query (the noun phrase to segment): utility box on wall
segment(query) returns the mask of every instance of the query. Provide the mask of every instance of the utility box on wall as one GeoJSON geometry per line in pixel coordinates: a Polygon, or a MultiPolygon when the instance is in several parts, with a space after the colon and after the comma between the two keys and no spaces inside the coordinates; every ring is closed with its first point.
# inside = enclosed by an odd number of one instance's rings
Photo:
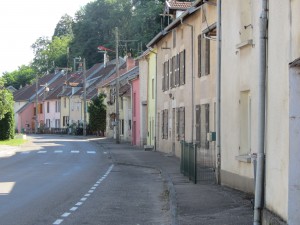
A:
{"type": "Polygon", "coordinates": [[[210,132],[208,133],[207,134],[207,141],[212,142],[212,141],[216,141],[216,132],[210,132]]]}

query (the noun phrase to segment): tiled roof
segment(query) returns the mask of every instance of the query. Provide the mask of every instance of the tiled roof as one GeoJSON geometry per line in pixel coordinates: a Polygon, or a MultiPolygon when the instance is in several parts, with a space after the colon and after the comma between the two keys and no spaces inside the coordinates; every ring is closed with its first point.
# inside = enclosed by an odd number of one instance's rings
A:
{"type": "Polygon", "coordinates": [[[166,2],[169,8],[176,9],[187,9],[192,6],[193,3],[191,2],[180,1],[174,0],[169,0],[166,2]]]}

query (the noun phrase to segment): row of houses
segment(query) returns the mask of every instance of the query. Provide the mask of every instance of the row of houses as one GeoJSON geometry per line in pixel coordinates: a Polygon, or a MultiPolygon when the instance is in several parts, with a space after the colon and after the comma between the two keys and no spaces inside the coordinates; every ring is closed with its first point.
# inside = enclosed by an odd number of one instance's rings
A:
{"type": "MultiPolygon", "coordinates": [[[[170,19],[170,23],[147,44],[147,50],[136,59],[132,59],[130,55],[119,59],[120,65],[117,74],[115,60],[106,63],[97,64],[87,71],[87,84],[88,102],[99,93],[106,93],[107,117],[106,136],[116,138],[116,124],[119,128],[121,140],[180,157],[183,142],[192,143],[197,149],[197,154],[212,163],[218,183],[246,192],[255,194],[254,224],[299,224],[300,220],[300,159],[299,148],[300,110],[299,106],[300,98],[300,34],[299,30],[300,18],[298,11],[300,7],[300,0],[285,1],[225,0],[197,0],[192,3],[173,0],[167,0],[163,14],[170,19]],[[116,104],[117,100],[119,104],[119,123],[116,123],[116,104]],[[117,97],[116,86],[119,82],[120,88],[117,97]]],[[[14,93],[16,118],[19,130],[26,128],[26,124],[33,128],[36,115],[40,124],[44,124],[50,127],[65,127],[69,124],[83,122],[82,73],[65,74],[61,71],[54,74],[47,75],[39,79],[38,85],[27,86],[14,93]],[[34,107],[39,107],[39,114],[35,115],[34,107]],[[38,105],[34,103],[38,94],[38,105]]]]}

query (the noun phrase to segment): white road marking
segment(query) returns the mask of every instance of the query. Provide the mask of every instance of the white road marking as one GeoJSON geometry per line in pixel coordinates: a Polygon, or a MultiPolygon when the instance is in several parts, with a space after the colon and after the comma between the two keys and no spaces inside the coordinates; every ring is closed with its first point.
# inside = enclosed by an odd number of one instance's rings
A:
{"type": "Polygon", "coordinates": [[[29,154],[31,152],[28,151],[24,151],[26,152],[21,152],[21,154],[29,154]]]}
{"type": "Polygon", "coordinates": [[[70,152],[73,153],[79,153],[79,151],[75,150],[77,151],[74,150],[70,152]]]}
{"type": "MultiPolygon", "coordinates": [[[[84,195],[85,198],[81,198],[81,200],[74,205],[79,206],[83,204],[83,202],[87,200],[86,196],[87,197],[88,197],[92,194],[89,193],[93,193],[96,188],[100,183],[103,180],[108,176],[112,169],[113,169],[114,165],[111,165],[107,171],[95,185],[89,190],[87,194],[84,195]]],[[[54,225],[58,225],[62,223],[63,221],[63,219],[58,219],[52,224],[54,225]]],[[[63,214],[60,216],[65,218],[67,217],[72,213],[67,212],[63,214]]],[[[79,207],[73,207],[69,210],[75,212],[78,208],[79,207]]],[[[79,151],[71,151],[71,153],[79,153],[79,151]]],[[[37,153],[46,153],[46,151],[41,151],[37,153]]],[[[93,150],[93,154],[95,153],[93,150]]],[[[89,153],[89,152],[90,151],[86,152],[89,153]]]]}
{"type": "Polygon", "coordinates": [[[37,153],[43,154],[48,152],[46,151],[39,151],[37,153]]]}
{"type": "Polygon", "coordinates": [[[63,151],[61,150],[55,150],[54,154],[55,153],[63,153],[63,151]]]}
{"type": "Polygon", "coordinates": [[[72,213],[65,213],[60,216],[62,217],[67,217],[72,213]]]}
{"type": "Polygon", "coordinates": [[[87,151],[88,154],[95,154],[97,152],[93,151],[87,151]]]}
{"type": "Polygon", "coordinates": [[[63,221],[63,219],[59,219],[57,220],[52,224],[54,225],[58,225],[62,223],[63,221]]]}

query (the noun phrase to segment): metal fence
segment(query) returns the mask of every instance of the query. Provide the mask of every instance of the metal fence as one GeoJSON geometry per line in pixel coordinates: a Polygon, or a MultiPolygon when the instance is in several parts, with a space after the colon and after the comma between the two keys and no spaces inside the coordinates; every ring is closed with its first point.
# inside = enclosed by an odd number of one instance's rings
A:
{"type": "Polygon", "coordinates": [[[182,173],[195,183],[216,183],[216,176],[215,172],[216,164],[215,143],[211,142],[204,148],[199,145],[182,141],[181,144],[181,160],[180,169],[182,173]]]}
{"type": "Polygon", "coordinates": [[[197,154],[196,147],[193,143],[189,143],[182,141],[181,144],[181,166],[180,164],[181,173],[182,173],[195,183],[197,183],[197,154]]]}

